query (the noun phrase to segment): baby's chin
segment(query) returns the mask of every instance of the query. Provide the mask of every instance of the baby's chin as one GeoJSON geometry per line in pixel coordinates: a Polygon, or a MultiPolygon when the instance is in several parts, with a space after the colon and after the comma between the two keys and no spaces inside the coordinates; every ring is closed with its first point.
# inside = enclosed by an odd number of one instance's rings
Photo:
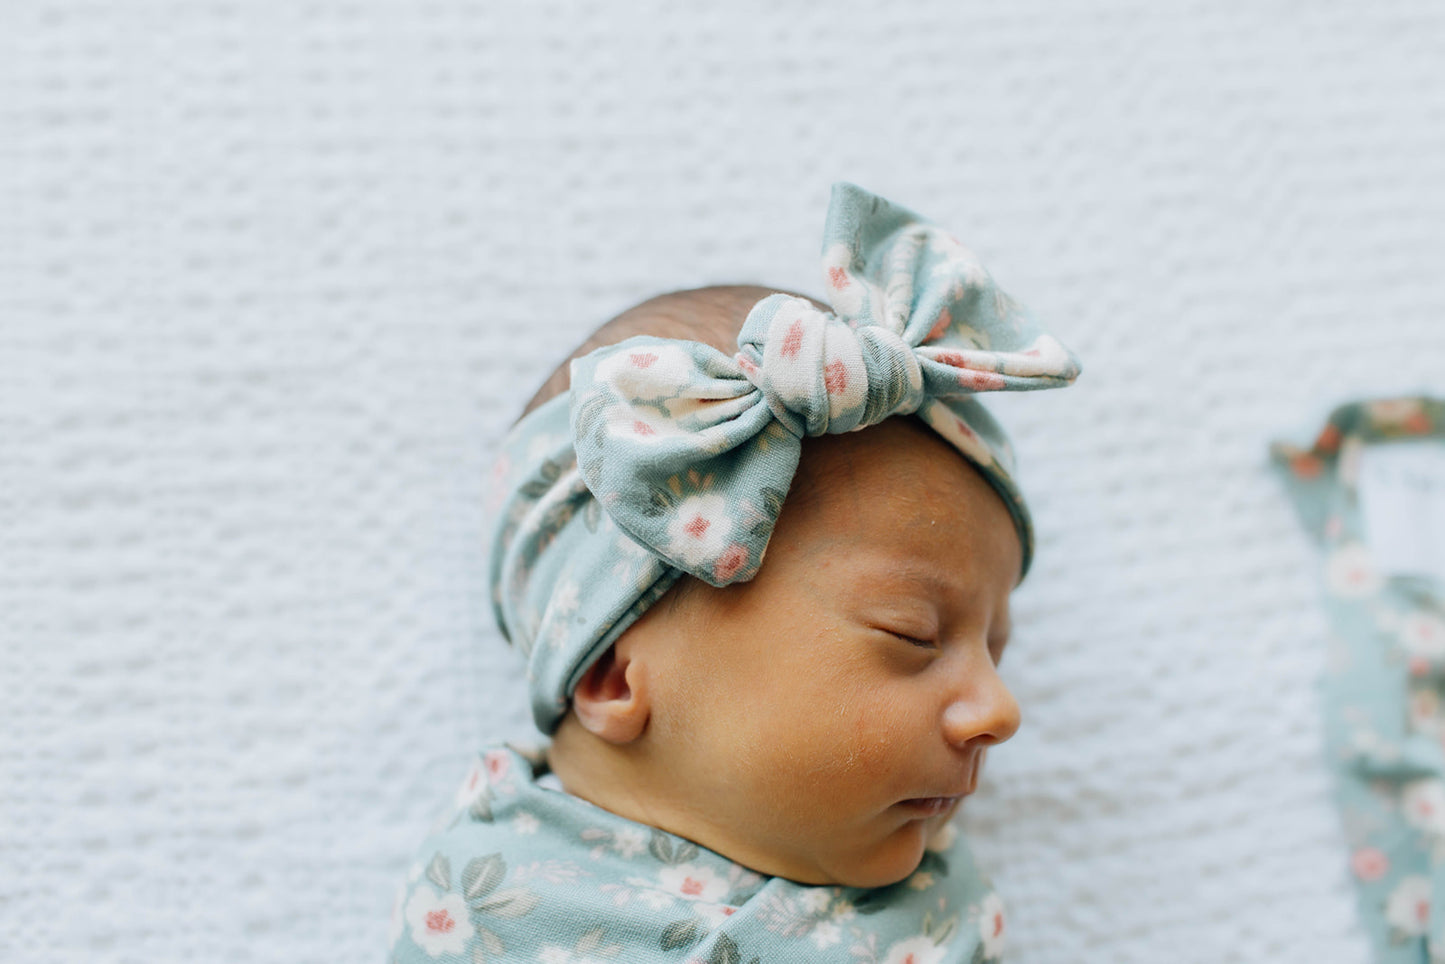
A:
{"type": "Polygon", "coordinates": [[[926,850],[943,850],[952,842],[953,832],[947,821],[951,814],[925,820],[910,821],[865,851],[846,854],[820,855],[816,862],[816,871],[801,875],[780,874],[806,884],[839,886],[869,889],[889,886],[905,880],[915,872],[922,861],[926,850]]]}

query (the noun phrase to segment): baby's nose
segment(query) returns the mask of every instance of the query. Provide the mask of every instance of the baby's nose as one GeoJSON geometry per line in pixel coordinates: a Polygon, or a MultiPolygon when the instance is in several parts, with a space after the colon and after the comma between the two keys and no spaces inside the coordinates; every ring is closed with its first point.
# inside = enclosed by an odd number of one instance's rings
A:
{"type": "Polygon", "coordinates": [[[993,677],[985,684],[967,688],[945,708],[943,715],[943,729],[945,737],[954,746],[962,748],[968,745],[993,745],[1009,739],[1019,728],[1021,717],[1018,702],[996,674],[989,674],[993,677]]]}

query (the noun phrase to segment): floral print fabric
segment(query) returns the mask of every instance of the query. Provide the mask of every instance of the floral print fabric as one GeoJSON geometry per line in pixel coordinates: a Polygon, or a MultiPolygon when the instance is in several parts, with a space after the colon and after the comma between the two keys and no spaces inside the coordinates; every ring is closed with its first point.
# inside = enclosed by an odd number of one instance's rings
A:
{"type": "Polygon", "coordinates": [[[1336,771],[1337,792],[1351,849],[1348,865],[1357,884],[1362,919],[1382,964],[1445,961],[1445,716],[1445,589],[1434,575],[1384,571],[1366,528],[1360,486],[1361,463],[1368,447],[1406,443],[1445,446],[1445,399],[1406,398],[1350,403],[1336,409],[1310,445],[1276,443],[1271,450],[1305,526],[1322,551],[1325,598],[1332,629],[1331,651],[1322,685],[1328,755],[1336,771]]]}
{"type": "Polygon", "coordinates": [[[629,339],[573,361],[570,392],[539,407],[517,425],[505,443],[494,480],[496,523],[490,559],[492,597],[498,624],[528,658],[534,718],[545,733],[554,730],[583,671],[685,572],[718,587],[755,576],[795,472],[804,436],[853,431],[898,414],[915,414],[977,466],[1008,506],[1021,542],[1025,572],[1032,554],[1032,531],[1005,434],[973,395],[983,391],[1043,389],[1069,384],[1080,372],[1076,359],[997,286],[972,252],[935,224],[850,184],[835,185],[824,233],[823,269],[832,312],[786,294],[768,296],[751,309],[732,358],[702,343],[647,337],[629,339]]]}
{"type": "Polygon", "coordinates": [[[482,752],[434,832],[424,842],[407,884],[398,892],[391,917],[391,964],[538,962],[542,964],[649,964],[655,962],[722,964],[977,964],[998,959],[1004,947],[1005,923],[1001,902],[979,875],[964,841],[951,831],[904,882],[878,889],[811,886],[759,875],[687,840],[628,821],[565,793],[537,785],[546,761],[539,753],[499,745],[482,752]]]}

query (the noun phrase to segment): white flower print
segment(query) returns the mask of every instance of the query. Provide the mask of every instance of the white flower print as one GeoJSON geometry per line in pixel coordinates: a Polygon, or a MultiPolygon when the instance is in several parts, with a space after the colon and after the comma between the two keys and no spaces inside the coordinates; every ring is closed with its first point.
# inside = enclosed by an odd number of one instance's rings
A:
{"type": "Polygon", "coordinates": [[[466,905],[461,895],[456,893],[441,894],[427,884],[419,884],[406,905],[405,918],[409,925],[412,939],[432,957],[438,957],[444,954],[461,954],[474,934],[474,928],[469,918],[466,905]]]}
{"type": "Polygon", "coordinates": [[[991,959],[1000,956],[1005,947],[1006,929],[1004,910],[1001,898],[995,893],[990,893],[982,901],[979,912],[979,925],[984,957],[991,959]]]}
{"type": "Polygon", "coordinates": [[[821,950],[841,942],[842,932],[838,925],[830,921],[824,921],[816,925],[808,935],[817,948],[821,950]]]}
{"type": "Polygon", "coordinates": [[[1402,644],[1409,654],[1431,660],[1445,659],[1445,619],[1427,612],[1417,611],[1408,614],[1400,621],[1399,636],[1402,644]]]}
{"type": "Polygon", "coordinates": [[[647,835],[641,828],[633,827],[624,827],[613,833],[612,847],[618,854],[625,858],[630,859],[640,855],[647,847],[647,835]]]}
{"type": "Polygon", "coordinates": [[[696,366],[690,354],[680,347],[652,344],[618,351],[598,362],[594,375],[595,382],[609,385],[623,398],[641,401],[653,401],[678,396],[693,378],[696,366]]]}
{"type": "Polygon", "coordinates": [[[1330,555],[1326,565],[1326,580],[1331,590],[1340,597],[1355,598],[1369,595],[1379,588],[1380,578],[1373,568],[1368,550],[1361,543],[1347,543],[1339,547],[1330,555]]]}
{"type": "Polygon", "coordinates": [[[1437,778],[1431,778],[1410,781],[1404,784],[1401,791],[1401,806],[1406,819],[1412,826],[1437,835],[1445,835],[1445,782],[1437,778]]]}
{"type": "Polygon", "coordinates": [[[669,893],[691,900],[715,903],[721,901],[729,891],[730,886],[726,878],[720,876],[709,867],[697,864],[686,863],[661,868],[657,874],[663,889],[669,893]]]}
{"type": "Polygon", "coordinates": [[[1431,886],[1429,879],[1420,875],[1410,875],[1403,878],[1390,893],[1386,901],[1385,914],[1387,921],[1405,936],[1412,937],[1424,935],[1429,925],[1431,886]]]}
{"type": "Polygon", "coordinates": [[[826,911],[834,896],[834,891],[829,888],[818,887],[805,890],[798,898],[801,909],[806,913],[812,915],[820,915],[826,911]]]}
{"type": "Polygon", "coordinates": [[[540,821],[535,815],[526,811],[519,811],[512,821],[512,829],[520,835],[531,835],[536,833],[540,826],[540,821]]]}
{"type": "Polygon", "coordinates": [[[930,938],[923,936],[915,936],[894,943],[888,948],[883,964],[943,964],[945,949],[933,943],[930,938]]]}
{"type": "Polygon", "coordinates": [[[668,543],[666,552],[671,557],[678,559],[687,567],[695,567],[711,563],[721,556],[731,541],[733,523],[726,499],[721,495],[709,493],[687,497],[678,505],[667,528],[668,543]]]}

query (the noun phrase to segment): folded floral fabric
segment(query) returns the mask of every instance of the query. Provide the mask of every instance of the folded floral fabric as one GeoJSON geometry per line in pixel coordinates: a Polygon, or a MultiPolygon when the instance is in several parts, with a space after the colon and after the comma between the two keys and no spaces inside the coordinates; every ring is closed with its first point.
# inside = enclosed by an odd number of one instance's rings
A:
{"type": "Polygon", "coordinates": [[[1445,518],[1445,399],[1412,397],[1351,402],[1336,408],[1310,443],[1275,442],[1271,452],[1305,527],[1322,552],[1325,603],[1333,634],[1322,689],[1327,746],[1351,851],[1348,862],[1357,883],[1361,918],[1376,948],[1378,961],[1393,964],[1445,961],[1445,712],[1445,588],[1442,583],[1445,518]]]}
{"type": "Polygon", "coordinates": [[[541,752],[500,745],[482,752],[435,831],[424,841],[408,883],[398,893],[391,918],[391,964],[534,962],[545,964],[692,964],[976,964],[997,959],[1004,946],[1005,928],[1002,903],[980,875],[961,836],[942,834],[910,877],[889,887],[870,889],[807,885],[760,875],[689,841],[615,815],[542,783],[548,768],[541,752]]]}

